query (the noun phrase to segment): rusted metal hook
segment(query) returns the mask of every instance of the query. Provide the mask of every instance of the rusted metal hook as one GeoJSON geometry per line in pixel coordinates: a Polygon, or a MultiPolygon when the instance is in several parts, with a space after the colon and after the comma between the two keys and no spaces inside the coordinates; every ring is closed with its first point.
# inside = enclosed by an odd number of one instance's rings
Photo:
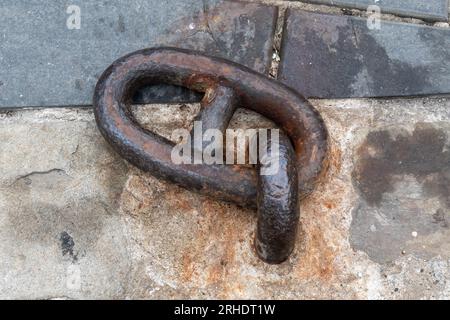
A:
{"type": "Polygon", "coordinates": [[[293,250],[299,215],[299,196],[303,197],[313,190],[316,181],[324,166],[327,152],[327,131],[320,115],[308,101],[290,88],[245,67],[223,59],[210,57],[198,52],[173,48],[153,48],[137,51],[117,60],[103,73],[96,86],[94,97],[94,108],[97,124],[104,137],[121,156],[140,169],[184,187],[244,206],[258,209],[258,224],[255,242],[256,250],[261,259],[269,263],[279,263],[285,260],[293,250]],[[276,174],[263,176],[251,168],[234,165],[176,164],[171,161],[171,152],[174,144],[161,136],[143,129],[134,119],[129,109],[131,98],[136,90],[142,86],[157,83],[164,83],[182,86],[201,92],[207,92],[202,102],[203,110],[199,117],[203,122],[204,130],[211,128],[225,129],[237,105],[248,108],[274,121],[283,131],[279,141],[279,157],[280,169],[276,174]]]}

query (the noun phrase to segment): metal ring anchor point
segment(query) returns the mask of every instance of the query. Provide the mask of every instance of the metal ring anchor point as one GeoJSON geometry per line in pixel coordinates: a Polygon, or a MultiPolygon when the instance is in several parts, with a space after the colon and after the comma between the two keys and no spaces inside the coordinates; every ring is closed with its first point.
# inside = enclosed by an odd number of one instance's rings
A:
{"type": "Polygon", "coordinates": [[[97,124],[103,136],[120,155],[132,164],[145,171],[149,171],[155,176],[208,195],[246,207],[257,208],[258,216],[255,246],[258,257],[269,263],[280,263],[288,258],[294,247],[299,215],[299,198],[311,192],[324,166],[327,152],[327,130],[320,115],[308,101],[296,92],[280,83],[243,66],[223,59],[210,57],[198,52],[173,48],[154,48],[137,51],[117,60],[103,73],[96,86],[94,97],[94,110],[97,124]],[[204,131],[211,128],[225,130],[237,106],[248,108],[274,121],[282,130],[279,140],[279,170],[274,175],[262,175],[259,170],[235,165],[175,164],[171,161],[172,142],[154,133],[144,130],[134,119],[129,109],[131,98],[136,90],[144,85],[163,83],[183,86],[199,92],[207,92],[202,101],[202,111],[196,119],[202,121],[204,131]]]}

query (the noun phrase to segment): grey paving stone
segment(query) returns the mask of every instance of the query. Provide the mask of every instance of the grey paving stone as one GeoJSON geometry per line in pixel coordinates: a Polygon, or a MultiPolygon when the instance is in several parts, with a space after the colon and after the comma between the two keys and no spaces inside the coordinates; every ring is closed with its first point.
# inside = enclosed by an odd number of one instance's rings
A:
{"type": "MultiPolygon", "coordinates": [[[[76,12],[68,10],[68,2],[46,0],[4,0],[0,9],[0,107],[90,105],[95,84],[99,76],[107,66],[120,56],[139,49],[155,46],[174,46],[199,50],[244,64],[260,72],[268,71],[271,56],[272,40],[277,14],[277,8],[263,5],[214,0],[195,1],[177,0],[168,1],[148,0],[121,1],[117,0],[74,0],[69,3],[80,8],[80,29],[71,29],[66,25],[76,26],[71,16],[76,12]]],[[[158,86],[139,93],[136,98],[139,102],[150,102],[194,100],[199,97],[176,87],[158,86]]]]}
{"type": "Polygon", "coordinates": [[[282,46],[279,78],[288,85],[296,89],[307,97],[332,98],[357,97],[404,96],[415,95],[446,94],[450,93],[450,29],[432,27],[419,25],[382,21],[379,29],[369,29],[366,19],[347,16],[339,16],[315,13],[298,10],[288,10],[286,20],[286,27],[282,46]]]}
{"type": "Polygon", "coordinates": [[[379,1],[371,0],[303,0],[306,2],[352,8],[366,10],[371,5],[378,5],[383,13],[389,13],[409,17],[414,17],[434,21],[448,21],[448,0],[377,0],[379,1]]]}

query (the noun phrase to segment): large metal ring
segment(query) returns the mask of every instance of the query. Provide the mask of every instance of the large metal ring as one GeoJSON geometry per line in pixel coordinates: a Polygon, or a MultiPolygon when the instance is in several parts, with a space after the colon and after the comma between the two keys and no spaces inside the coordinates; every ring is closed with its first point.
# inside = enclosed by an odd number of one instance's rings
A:
{"type": "Polygon", "coordinates": [[[241,65],[223,59],[207,56],[198,52],[172,48],[154,48],[137,51],[117,60],[103,73],[96,86],[94,97],[94,108],[97,125],[105,138],[121,156],[140,169],[184,187],[247,207],[259,208],[256,247],[259,257],[270,263],[278,263],[286,259],[293,248],[298,217],[298,196],[303,197],[311,192],[324,166],[327,152],[327,132],[321,116],[304,97],[282,84],[241,65]],[[273,177],[261,177],[254,169],[235,165],[175,164],[171,161],[171,151],[174,144],[166,139],[142,128],[134,119],[129,109],[133,93],[143,85],[164,83],[183,86],[196,91],[212,93],[205,95],[202,105],[214,105],[200,116],[211,125],[226,126],[236,106],[248,108],[274,121],[288,137],[283,136],[280,140],[281,166],[287,171],[273,177]]]}

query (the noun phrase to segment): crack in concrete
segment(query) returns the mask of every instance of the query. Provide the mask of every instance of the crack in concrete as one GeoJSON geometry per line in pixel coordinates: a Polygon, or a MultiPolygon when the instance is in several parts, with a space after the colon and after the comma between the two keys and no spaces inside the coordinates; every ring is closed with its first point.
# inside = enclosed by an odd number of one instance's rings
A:
{"type": "Polygon", "coordinates": [[[35,175],[45,175],[53,173],[60,173],[68,177],[70,177],[66,172],[65,170],[57,168],[56,168],[45,171],[33,171],[24,175],[19,176],[14,180],[15,181],[8,186],[10,187],[12,186],[21,180],[29,178],[35,175]]]}
{"type": "Polygon", "coordinates": [[[27,174],[23,175],[20,176],[16,178],[16,181],[27,178],[34,175],[42,175],[49,174],[55,172],[62,173],[66,175],[67,175],[65,170],[57,168],[56,168],[45,171],[33,171],[27,174]]]}

